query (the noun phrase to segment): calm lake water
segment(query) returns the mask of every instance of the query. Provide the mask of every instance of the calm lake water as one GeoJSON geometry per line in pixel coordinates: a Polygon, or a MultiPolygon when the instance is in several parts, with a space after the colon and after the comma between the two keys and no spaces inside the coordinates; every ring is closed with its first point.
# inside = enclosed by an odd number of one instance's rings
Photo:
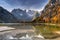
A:
{"type": "Polygon", "coordinates": [[[38,24],[14,24],[16,25],[12,24],[14,25],[4,25],[6,26],[16,28],[12,30],[5,30],[0,32],[1,33],[3,34],[1,35],[0,36],[1,36],[0,39],[3,40],[1,39],[6,40],[12,39],[17,40],[41,40],[50,39],[54,39],[60,37],[60,32],[59,34],[60,30],[60,26],[54,25],[50,25],[38,24]]]}

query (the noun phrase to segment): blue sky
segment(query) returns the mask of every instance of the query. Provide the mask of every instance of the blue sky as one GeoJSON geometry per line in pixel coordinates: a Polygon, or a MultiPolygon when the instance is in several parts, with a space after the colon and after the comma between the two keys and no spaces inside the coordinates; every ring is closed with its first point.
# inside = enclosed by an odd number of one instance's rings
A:
{"type": "Polygon", "coordinates": [[[42,10],[48,2],[48,0],[0,0],[0,6],[1,6],[9,11],[13,10],[15,8],[25,9],[38,10],[42,10]]]}

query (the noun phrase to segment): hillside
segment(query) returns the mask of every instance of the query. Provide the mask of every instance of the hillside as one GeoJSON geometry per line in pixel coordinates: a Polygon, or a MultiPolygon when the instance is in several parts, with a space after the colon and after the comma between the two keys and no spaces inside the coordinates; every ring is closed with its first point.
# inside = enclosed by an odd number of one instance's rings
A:
{"type": "Polygon", "coordinates": [[[42,22],[47,22],[47,23],[60,23],[60,18],[59,18],[60,17],[60,0],[50,0],[49,3],[46,5],[43,11],[42,11],[41,16],[35,20],[35,21],[37,20],[39,22],[39,21],[42,21],[42,22]],[[37,19],[38,19],[38,20],[37,19]]]}
{"type": "Polygon", "coordinates": [[[14,23],[18,22],[14,16],[9,12],[5,9],[1,7],[0,8],[0,23],[14,23]]]}

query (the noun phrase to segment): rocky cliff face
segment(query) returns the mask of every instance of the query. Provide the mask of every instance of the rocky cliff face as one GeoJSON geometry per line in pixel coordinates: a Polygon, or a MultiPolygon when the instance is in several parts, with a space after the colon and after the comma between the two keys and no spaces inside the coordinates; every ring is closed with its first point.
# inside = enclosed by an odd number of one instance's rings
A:
{"type": "Polygon", "coordinates": [[[59,16],[60,18],[60,0],[50,0],[49,2],[44,9],[41,14],[40,19],[40,20],[44,20],[46,22],[56,23],[60,23],[59,19],[60,20],[59,16]]]}
{"type": "Polygon", "coordinates": [[[1,6],[0,8],[0,23],[13,23],[17,22],[16,18],[9,12],[3,8],[1,6]]]}
{"type": "Polygon", "coordinates": [[[35,12],[31,10],[28,10],[26,13],[26,10],[18,9],[14,9],[14,11],[13,9],[11,13],[16,17],[18,21],[23,22],[28,22],[32,21],[34,15],[33,15],[35,12]]]}

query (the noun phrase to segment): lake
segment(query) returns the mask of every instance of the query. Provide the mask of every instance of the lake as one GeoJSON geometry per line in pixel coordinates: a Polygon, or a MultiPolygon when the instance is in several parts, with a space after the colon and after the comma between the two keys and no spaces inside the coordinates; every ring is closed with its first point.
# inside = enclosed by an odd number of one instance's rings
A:
{"type": "Polygon", "coordinates": [[[19,40],[40,40],[51,39],[55,39],[60,37],[60,26],[55,25],[51,25],[39,24],[30,24],[26,23],[28,24],[19,24],[7,25],[1,25],[1,27],[6,27],[7,26],[9,28],[15,28],[13,29],[4,30],[0,31],[0,37],[1,35],[0,39],[3,40],[1,39],[5,40],[4,39],[8,40],[10,37],[10,39],[19,40]]]}

